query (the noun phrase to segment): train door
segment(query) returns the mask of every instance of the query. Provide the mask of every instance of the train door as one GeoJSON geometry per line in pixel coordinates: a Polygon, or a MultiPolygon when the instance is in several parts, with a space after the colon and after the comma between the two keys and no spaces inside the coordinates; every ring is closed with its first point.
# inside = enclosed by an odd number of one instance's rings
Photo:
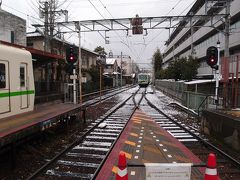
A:
{"type": "Polygon", "coordinates": [[[29,106],[29,101],[28,86],[27,76],[28,77],[27,71],[28,73],[27,68],[27,64],[25,63],[21,63],[20,66],[20,99],[21,109],[28,108],[29,106]]]}
{"type": "Polygon", "coordinates": [[[9,77],[9,63],[8,61],[4,61],[0,60],[0,114],[8,112],[10,112],[10,98],[9,77]]]}

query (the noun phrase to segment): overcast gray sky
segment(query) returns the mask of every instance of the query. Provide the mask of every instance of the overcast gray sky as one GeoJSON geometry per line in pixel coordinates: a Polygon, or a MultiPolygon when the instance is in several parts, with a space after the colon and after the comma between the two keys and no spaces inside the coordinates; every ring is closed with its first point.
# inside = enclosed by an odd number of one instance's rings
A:
{"type": "MultiPolygon", "coordinates": [[[[197,0],[114,0],[57,0],[61,5],[58,9],[68,10],[69,14],[69,20],[76,21],[86,20],[118,18],[129,18],[133,17],[137,14],[141,17],[153,17],[170,15],[185,15],[196,1],[197,0]]],[[[164,49],[164,44],[168,37],[168,30],[148,30],[148,36],[138,35],[132,36],[131,33],[127,36],[125,31],[110,32],[108,33],[110,44],[106,44],[103,38],[96,32],[90,32],[82,33],[82,37],[81,42],[82,46],[91,50],[100,45],[104,47],[107,53],[111,50],[114,55],[119,55],[122,51],[124,55],[130,55],[141,68],[150,68],[152,56],[158,47],[163,53],[164,49]],[[129,45],[132,48],[128,48],[129,45]]],[[[44,20],[39,18],[39,0],[2,0],[2,9],[3,9],[27,20],[28,31],[33,30],[31,24],[42,23],[44,20]]],[[[66,40],[77,44],[78,42],[76,33],[65,35],[66,40]]]]}

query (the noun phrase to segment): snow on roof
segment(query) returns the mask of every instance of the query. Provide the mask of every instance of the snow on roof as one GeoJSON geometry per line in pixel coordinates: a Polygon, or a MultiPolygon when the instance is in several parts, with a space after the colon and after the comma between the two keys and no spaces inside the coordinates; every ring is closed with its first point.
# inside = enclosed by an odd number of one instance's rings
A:
{"type": "MultiPolygon", "coordinates": [[[[27,33],[27,37],[39,37],[44,36],[43,32],[40,30],[42,29],[36,28],[37,29],[33,32],[29,32],[27,33]]],[[[65,44],[77,46],[63,39],[56,37],[54,37],[55,40],[60,41],[65,43],[65,44]]],[[[92,53],[93,54],[97,55],[99,54],[95,52],[83,47],[81,47],[81,49],[92,53]]]]}
{"type": "Polygon", "coordinates": [[[188,82],[185,82],[183,83],[189,85],[194,84],[199,84],[211,82],[215,82],[215,79],[204,79],[206,80],[202,79],[204,80],[196,80],[188,82]]]}
{"type": "Polygon", "coordinates": [[[38,32],[28,32],[27,35],[27,37],[32,37],[43,36],[38,32]]]}
{"type": "Polygon", "coordinates": [[[113,64],[115,63],[116,59],[114,58],[107,58],[106,60],[106,64],[114,65],[113,64]]]}

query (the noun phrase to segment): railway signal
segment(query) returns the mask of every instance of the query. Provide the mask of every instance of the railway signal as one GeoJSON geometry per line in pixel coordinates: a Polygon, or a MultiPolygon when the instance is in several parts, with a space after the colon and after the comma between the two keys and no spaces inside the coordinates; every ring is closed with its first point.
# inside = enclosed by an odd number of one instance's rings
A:
{"type": "Polygon", "coordinates": [[[217,65],[218,61],[218,51],[217,47],[213,46],[212,46],[208,48],[206,53],[207,59],[207,61],[206,59],[208,65],[212,68],[216,69],[217,71],[218,67],[217,65]]]}
{"type": "Polygon", "coordinates": [[[143,34],[142,17],[141,19],[137,14],[135,18],[132,18],[131,24],[132,26],[132,34],[143,34]]]}
{"type": "Polygon", "coordinates": [[[74,50],[74,48],[75,47],[71,46],[67,48],[66,51],[66,60],[69,64],[73,64],[76,63],[78,56],[77,58],[77,54],[74,50]]]}

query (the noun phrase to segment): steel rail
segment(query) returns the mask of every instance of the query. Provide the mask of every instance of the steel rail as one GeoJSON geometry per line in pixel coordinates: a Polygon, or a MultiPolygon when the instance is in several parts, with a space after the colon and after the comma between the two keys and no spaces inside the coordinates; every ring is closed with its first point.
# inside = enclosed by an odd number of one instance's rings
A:
{"type": "MultiPolygon", "coordinates": [[[[58,154],[55,156],[49,161],[36,171],[29,177],[26,179],[29,180],[36,178],[39,175],[51,165],[55,162],[63,155],[68,151],[73,148],[73,147],[79,143],[84,140],[84,138],[96,128],[100,124],[115,112],[120,108],[125,105],[125,104],[128,100],[132,98],[133,95],[135,95],[135,93],[131,95],[117,106],[117,107],[108,114],[101,120],[92,127],[80,137],[63,150],[58,154]]],[[[137,92],[139,89],[136,91],[137,92]]]]}
{"type": "MultiPolygon", "coordinates": [[[[124,130],[127,126],[129,122],[130,118],[131,119],[135,112],[138,108],[138,106],[134,105],[134,108],[129,118],[127,123],[125,125],[121,132],[118,136],[117,138],[112,145],[110,149],[106,155],[105,159],[102,161],[98,168],[95,172],[92,178],[93,179],[95,179],[103,166],[106,161],[108,156],[109,156],[111,152],[114,148],[114,147],[117,142],[117,141],[120,137],[124,130]]],[[[138,91],[135,92],[132,96],[132,97],[135,102],[135,98],[134,98],[136,95],[139,90],[138,88],[138,91]]],[[[138,104],[140,104],[143,98],[144,95],[145,97],[145,94],[146,93],[142,94],[142,96],[139,101],[138,104]]]]}
{"type": "MultiPolygon", "coordinates": [[[[66,111],[57,115],[52,116],[47,118],[43,120],[42,119],[42,123],[49,121],[55,122],[60,121],[58,120],[67,116],[73,115],[80,111],[81,111],[91,106],[100,102],[101,101],[97,99],[98,97],[98,96],[91,99],[86,100],[82,105],[83,106],[78,106],[73,109],[66,111]],[[93,101],[95,98],[96,100],[97,101],[93,101]],[[93,102],[91,102],[92,100],[93,102]]],[[[23,140],[26,139],[32,139],[34,138],[29,138],[28,136],[20,139],[18,139],[13,142],[6,144],[3,145],[2,143],[0,146],[0,155],[9,150],[11,150],[11,144],[14,143],[16,147],[22,144],[21,142],[26,142],[29,140],[25,141],[23,140]]],[[[103,101],[108,99],[116,95],[121,93],[126,90],[135,86],[130,86],[125,89],[124,88],[118,89],[120,90],[115,93],[110,95],[106,94],[104,95],[105,97],[101,99],[103,101]]],[[[33,129],[36,125],[36,130],[39,125],[40,124],[37,124],[32,126],[33,129]]],[[[109,93],[110,93],[115,90],[113,89],[111,89],[109,93]]],[[[33,134],[37,133],[38,132],[34,132],[33,134]]]]}
{"type": "Polygon", "coordinates": [[[208,142],[201,137],[195,134],[188,129],[183,126],[179,123],[174,120],[162,111],[156,106],[153,104],[145,97],[146,100],[149,105],[160,113],[162,114],[171,121],[186,131],[201,142],[202,143],[207,146],[210,147],[214,150],[221,154],[221,155],[225,157],[231,161],[237,166],[240,167],[240,162],[223,151],[212,144],[208,142]]]}

